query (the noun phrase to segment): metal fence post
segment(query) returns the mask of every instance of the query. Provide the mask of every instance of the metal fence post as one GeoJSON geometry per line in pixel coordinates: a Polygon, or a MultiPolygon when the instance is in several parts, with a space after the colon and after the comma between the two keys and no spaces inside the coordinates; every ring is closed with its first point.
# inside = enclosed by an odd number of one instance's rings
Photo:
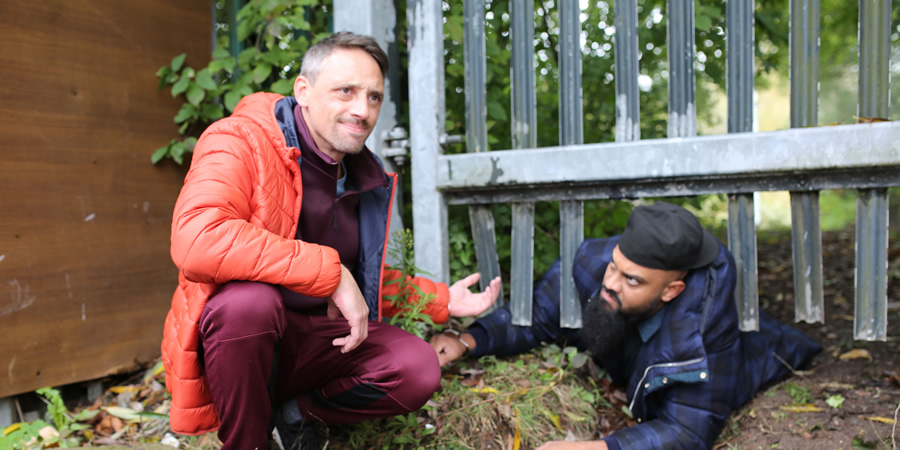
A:
{"type": "Polygon", "coordinates": [[[408,5],[409,77],[410,116],[415,118],[410,125],[410,139],[412,158],[412,192],[416,266],[441,281],[449,281],[449,256],[447,231],[448,227],[446,199],[436,188],[436,176],[438,157],[441,153],[440,136],[444,134],[445,114],[442,15],[441,3],[429,0],[411,0],[408,5]]]}
{"type": "MultiPolygon", "coordinates": [[[[581,33],[580,8],[578,0],[560,0],[559,7],[560,29],[560,83],[559,87],[560,129],[560,137],[559,141],[561,145],[575,145],[583,143],[582,92],[582,53],[580,41],[581,33]]],[[[584,238],[584,212],[583,202],[576,200],[565,200],[560,202],[560,256],[561,260],[560,307],[560,326],[567,328],[581,328],[582,320],[580,300],[574,284],[573,265],[575,254],[584,238]]]]}
{"type": "MultiPolygon", "coordinates": [[[[753,1],[744,0],[726,2],[727,33],[726,74],[728,105],[728,133],[753,132],[753,97],[755,69],[753,63],[754,42],[753,21],[753,1]]],[[[728,235],[729,247],[738,266],[738,275],[735,296],[740,316],[740,326],[743,331],[754,331],[759,329],[758,309],[758,273],[756,247],[756,236],[753,192],[732,194],[728,196],[728,235]]]]}
{"type": "Polygon", "coordinates": [[[667,30],[668,42],[669,88],[668,92],[669,103],[668,138],[696,136],[695,82],[693,65],[695,56],[694,45],[694,0],[667,0],[667,13],[668,25],[667,30]]]}
{"type": "MultiPolygon", "coordinates": [[[[534,0],[510,0],[510,19],[512,48],[511,55],[511,67],[512,143],[514,148],[533,148],[537,146],[534,34],[534,0]]],[[[531,308],[533,289],[533,234],[534,202],[525,202],[512,204],[513,226],[513,233],[510,295],[512,323],[516,325],[531,325],[531,308]],[[529,241],[526,245],[526,235],[529,241]]]]}
{"type": "MultiPolygon", "coordinates": [[[[886,341],[887,303],[887,269],[888,195],[886,189],[866,189],[858,191],[857,203],[856,262],[856,302],[854,325],[856,339],[886,341]]],[[[891,0],[859,0],[859,92],[858,115],[861,121],[874,118],[887,119],[890,112],[890,64],[891,0]]]]}
{"type": "MultiPolygon", "coordinates": [[[[795,321],[824,322],[824,293],[823,288],[821,234],[818,191],[791,191],[792,243],[794,278],[795,321]]],[[[820,12],[819,0],[791,0],[790,45],[790,73],[791,127],[798,128],[818,125],[818,108],[820,12]]]]}
{"type": "MultiPolygon", "coordinates": [[[[464,21],[465,35],[464,40],[465,72],[466,126],[466,148],[468,152],[488,152],[487,131],[486,84],[486,66],[484,4],[482,0],[464,0],[464,21]]],[[[478,270],[481,274],[480,286],[483,291],[492,279],[500,275],[499,257],[497,251],[494,219],[491,205],[474,205],[469,207],[469,215],[476,255],[478,270]]],[[[504,304],[502,288],[497,300],[486,313],[495,310],[504,304]]]]}
{"type": "Polygon", "coordinates": [[[638,61],[637,5],[635,0],[617,0],[614,5],[615,36],[615,55],[616,109],[616,142],[640,140],[640,102],[638,84],[639,69],[638,61]]]}

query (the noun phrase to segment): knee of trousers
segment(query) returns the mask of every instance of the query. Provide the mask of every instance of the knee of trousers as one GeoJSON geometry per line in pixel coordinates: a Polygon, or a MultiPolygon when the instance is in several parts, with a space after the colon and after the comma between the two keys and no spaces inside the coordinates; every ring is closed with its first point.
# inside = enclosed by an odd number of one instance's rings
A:
{"type": "Polygon", "coordinates": [[[398,361],[398,371],[403,381],[403,389],[404,393],[397,396],[403,398],[403,403],[414,411],[424,405],[441,387],[441,369],[435,351],[428,343],[418,338],[414,338],[403,351],[407,356],[398,361]]]}
{"type": "Polygon", "coordinates": [[[221,339],[236,338],[274,331],[281,334],[284,321],[284,309],[282,296],[278,287],[266,283],[243,281],[232,281],[222,286],[208,301],[201,317],[200,325],[201,333],[205,336],[211,333],[217,333],[221,339]]]}

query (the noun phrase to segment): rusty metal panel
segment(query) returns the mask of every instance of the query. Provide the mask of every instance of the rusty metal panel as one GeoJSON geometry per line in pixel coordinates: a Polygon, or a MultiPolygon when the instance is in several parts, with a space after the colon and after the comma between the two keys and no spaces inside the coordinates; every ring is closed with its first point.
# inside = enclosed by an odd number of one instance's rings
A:
{"type": "Polygon", "coordinates": [[[168,254],[172,210],[186,170],[167,162],[155,167],[149,162],[152,151],[178,135],[173,119],[181,103],[157,88],[156,70],[184,51],[190,65],[206,65],[210,52],[210,3],[163,0],[151,2],[88,1],[84,2],[8,0],[0,3],[0,78],[0,116],[0,206],[0,291],[0,398],[45,386],[79,382],[133,369],[158,357],[163,322],[178,276],[168,254]]]}

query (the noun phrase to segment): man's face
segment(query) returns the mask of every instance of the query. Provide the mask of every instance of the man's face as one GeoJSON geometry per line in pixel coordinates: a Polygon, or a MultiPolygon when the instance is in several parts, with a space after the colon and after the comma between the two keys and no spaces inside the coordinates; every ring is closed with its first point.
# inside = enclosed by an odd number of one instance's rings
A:
{"type": "Polygon", "coordinates": [[[295,82],[294,93],[299,105],[303,108],[303,115],[316,144],[322,152],[339,162],[347,154],[355,154],[361,151],[378,118],[384,93],[384,79],[377,63],[372,56],[360,49],[345,49],[337,48],[324,60],[314,83],[300,75],[295,82]]]}
{"type": "Polygon", "coordinates": [[[612,307],[626,316],[635,317],[646,317],[652,315],[661,307],[663,302],[668,302],[677,296],[683,289],[684,283],[679,279],[683,273],[675,271],[668,271],[643,267],[627,259],[616,245],[612,255],[612,260],[607,267],[599,297],[604,300],[612,307]]]}
{"type": "Polygon", "coordinates": [[[652,269],[640,266],[625,258],[617,246],[613,251],[613,257],[604,275],[604,283],[597,295],[591,300],[583,311],[582,339],[585,347],[591,351],[595,357],[606,358],[621,350],[627,333],[639,321],[652,315],[661,308],[662,304],[675,298],[684,289],[683,272],[652,269]]]}

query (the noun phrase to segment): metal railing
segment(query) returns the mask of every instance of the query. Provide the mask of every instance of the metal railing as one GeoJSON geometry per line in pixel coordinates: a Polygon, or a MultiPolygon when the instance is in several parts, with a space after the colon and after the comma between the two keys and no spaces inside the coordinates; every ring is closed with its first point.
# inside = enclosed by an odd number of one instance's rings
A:
{"type": "MultiPolygon", "coordinates": [[[[485,282],[499,273],[491,203],[511,203],[513,213],[510,300],[514,325],[531,324],[534,203],[540,201],[560,201],[561,300],[561,325],[572,329],[581,327],[580,305],[571,279],[573,254],[584,237],[583,200],[727,193],[729,214],[728,243],[737,263],[738,283],[735,294],[742,330],[758,330],[757,259],[753,192],[784,190],[791,191],[796,321],[824,322],[821,235],[817,192],[823,189],[858,188],[855,338],[885,341],[887,314],[887,186],[900,185],[900,124],[888,122],[815,128],[818,112],[818,84],[819,0],[791,0],[791,130],[752,134],[754,61],[753,1],[730,1],[726,3],[728,135],[696,137],[693,0],[669,0],[667,22],[669,54],[669,122],[667,139],[641,140],[639,131],[637,7],[635,0],[618,0],[615,10],[616,143],[582,144],[580,12],[578,0],[558,0],[560,29],[560,146],[536,148],[533,24],[533,0],[510,0],[512,55],[512,150],[486,152],[484,4],[477,0],[465,0],[465,42],[467,130],[467,154],[442,155],[438,141],[444,125],[442,13],[439,1],[411,0],[409,6],[411,132],[414,224],[418,268],[448,279],[447,204],[468,204],[479,267],[485,282]]],[[[859,117],[887,118],[889,114],[890,0],[860,1],[859,117]]]]}

